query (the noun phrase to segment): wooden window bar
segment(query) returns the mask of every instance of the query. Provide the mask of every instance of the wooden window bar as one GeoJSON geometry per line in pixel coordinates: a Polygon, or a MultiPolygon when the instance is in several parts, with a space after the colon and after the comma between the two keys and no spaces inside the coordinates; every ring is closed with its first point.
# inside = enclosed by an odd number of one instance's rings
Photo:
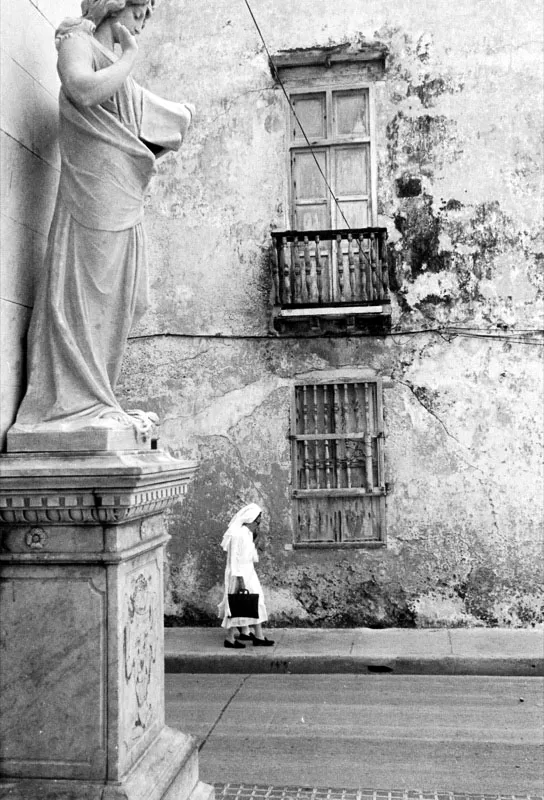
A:
{"type": "Polygon", "coordinates": [[[385,492],[381,382],[377,381],[307,384],[295,387],[291,437],[293,452],[293,497],[296,502],[298,541],[326,542],[383,541],[385,526],[385,492]]]}

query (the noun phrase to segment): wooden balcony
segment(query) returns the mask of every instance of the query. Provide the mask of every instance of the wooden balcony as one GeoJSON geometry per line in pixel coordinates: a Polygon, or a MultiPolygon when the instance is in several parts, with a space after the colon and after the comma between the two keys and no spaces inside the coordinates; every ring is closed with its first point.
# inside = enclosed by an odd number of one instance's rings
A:
{"type": "Polygon", "coordinates": [[[387,257],[387,230],[382,227],[315,231],[295,231],[273,232],[274,327],[279,333],[300,332],[348,333],[354,331],[378,331],[389,326],[390,308],[387,257]]]}

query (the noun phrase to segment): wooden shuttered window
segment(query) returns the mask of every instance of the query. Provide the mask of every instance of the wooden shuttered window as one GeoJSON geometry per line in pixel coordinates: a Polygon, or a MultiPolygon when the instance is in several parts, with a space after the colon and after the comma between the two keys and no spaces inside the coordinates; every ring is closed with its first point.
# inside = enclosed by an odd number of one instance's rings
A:
{"type": "Polygon", "coordinates": [[[383,434],[382,388],[380,380],[298,385],[295,387],[291,420],[293,483],[293,495],[295,507],[295,543],[323,544],[357,542],[383,542],[385,537],[385,492],[383,434]]]}
{"type": "Polygon", "coordinates": [[[292,94],[291,101],[294,111],[291,115],[291,169],[292,225],[297,231],[368,227],[372,225],[371,149],[373,145],[371,131],[370,97],[368,88],[338,90],[328,89],[320,92],[292,94]],[[338,202],[332,199],[328,183],[338,202]]]}
{"type": "MultiPolygon", "coordinates": [[[[359,230],[374,226],[376,219],[376,165],[372,107],[370,87],[333,88],[329,87],[320,91],[291,93],[292,110],[290,116],[290,166],[291,176],[290,199],[292,229],[300,233],[320,231],[359,230]]],[[[305,252],[302,237],[293,247],[293,252],[299,260],[308,257],[318,276],[315,291],[306,291],[308,302],[329,303],[345,302],[358,292],[356,287],[347,286],[346,277],[350,275],[350,263],[356,258],[367,264],[371,259],[369,239],[365,239],[350,248],[347,238],[321,237],[318,244],[313,239],[305,252]]]]}

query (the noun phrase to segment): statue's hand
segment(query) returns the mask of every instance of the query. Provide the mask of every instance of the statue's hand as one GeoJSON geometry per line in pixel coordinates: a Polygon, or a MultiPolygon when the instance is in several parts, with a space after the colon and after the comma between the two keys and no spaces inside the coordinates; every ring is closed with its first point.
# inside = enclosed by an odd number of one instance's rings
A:
{"type": "Polygon", "coordinates": [[[136,52],[138,49],[138,45],[136,39],[122,23],[117,22],[112,25],[116,41],[121,46],[123,53],[132,51],[136,52]]]}

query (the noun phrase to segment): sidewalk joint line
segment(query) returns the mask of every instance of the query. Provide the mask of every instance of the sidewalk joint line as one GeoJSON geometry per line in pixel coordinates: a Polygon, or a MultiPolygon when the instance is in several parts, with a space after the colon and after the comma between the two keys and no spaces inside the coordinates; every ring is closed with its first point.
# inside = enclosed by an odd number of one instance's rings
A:
{"type": "Polygon", "coordinates": [[[203,749],[212,734],[230,705],[251,676],[251,674],[246,674],[243,679],[223,707],[216,720],[204,738],[199,744],[198,748],[199,752],[203,749]]]}

